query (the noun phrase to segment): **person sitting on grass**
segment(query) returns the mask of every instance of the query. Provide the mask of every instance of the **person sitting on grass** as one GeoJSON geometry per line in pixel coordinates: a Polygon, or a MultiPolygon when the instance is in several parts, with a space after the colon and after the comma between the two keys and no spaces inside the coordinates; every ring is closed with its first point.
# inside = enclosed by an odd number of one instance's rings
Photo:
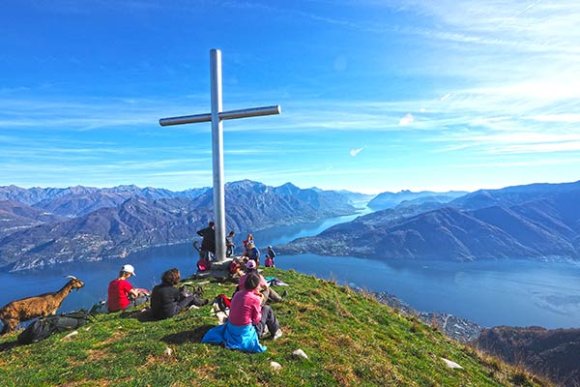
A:
{"type": "Polygon", "coordinates": [[[254,261],[258,267],[260,263],[260,252],[253,242],[251,242],[247,244],[247,248],[244,254],[244,257],[246,257],[250,260],[254,261]]]}
{"type": "Polygon", "coordinates": [[[183,296],[179,289],[174,286],[180,282],[180,271],[176,268],[172,268],[172,269],[165,271],[161,277],[162,283],[154,287],[151,296],[151,312],[154,318],[159,319],[165,319],[174,316],[184,309],[188,307],[194,302],[194,295],[183,296]]]}
{"type": "Polygon", "coordinates": [[[258,272],[256,263],[252,260],[248,260],[246,263],[246,274],[241,277],[238,283],[238,290],[244,289],[244,285],[247,278],[250,274],[254,274],[258,276],[260,280],[258,290],[261,293],[265,296],[263,301],[264,303],[268,301],[275,302],[281,302],[283,299],[275,290],[270,287],[264,277],[258,272]]]}
{"type": "Polygon", "coordinates": [[[244,270],[242,269],[243,265],[243,260],[239,258],[235,257],[234,257],[232,261],[230,263],[228,267],[229,274],[229,278],[233,281],[237,283],[241,277],[245,274],[244,270]]]}
{"type": "Polygon", "coordinates": [[[257,353],[266,351],[267,347],[260,344],[259,339],[266,331],[266,327],[271,334],[274,341],[283,335],[273,311],[269,306],[261,306],[263,297],[257,289],[260,283],[260,279],[257,274],[253,273],[246,277],[244,289],[237,292],[231,300],[230,311],[228,320],[225,324],[214,327],[207,332],[202,339],[201,343],[223,344],[225,348],[243,351],[253,353],[257,353]]]}
{"type": "Polygon", "coordinates": [[[148,299],[148,292],[143,289],[135,289],[128,280],[131,276],[136,276],[134,267],[130,264],[126,264],[120,270],[118,278],[110,282],[108,288],[107,308],[109,312],[116,312],[127,309],[130,306],[137,306],[145,303],[148,299]]]}

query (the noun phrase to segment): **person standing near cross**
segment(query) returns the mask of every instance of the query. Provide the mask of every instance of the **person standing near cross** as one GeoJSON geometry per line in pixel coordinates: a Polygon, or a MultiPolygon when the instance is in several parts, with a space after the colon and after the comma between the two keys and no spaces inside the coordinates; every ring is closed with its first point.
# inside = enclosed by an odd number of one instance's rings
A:
{"type": "Polygon", "coordinates": [[[221,50],[211,48],[210,53],[211,97],[211,113],[165,118],[159,120],[160,126],[168,126],[211,121],[212,125],[213,194],[215,221],[216,261],[224,261],[226,253],[225,236],[225,200],[223,154],[223,120],[270,115],[281,113],[281,107],[278,105],[237,110],[223,112],[222,91],[221,50]]]}

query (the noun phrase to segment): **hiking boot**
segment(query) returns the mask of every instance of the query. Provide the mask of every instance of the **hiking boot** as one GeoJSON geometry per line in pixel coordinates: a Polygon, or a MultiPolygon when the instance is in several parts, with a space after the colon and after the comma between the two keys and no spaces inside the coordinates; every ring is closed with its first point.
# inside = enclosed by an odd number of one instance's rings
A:
{"type": "Polygon", "coordinates": [[[261,335],[260,333],[260,338],[264,338],[265,337],[269,334],[269,330],[267,326],[264,326],[261,335]]]}
{"type": "Polygon", "coordinates": [[[278,329],[275,333],[273,337],[273,340],[276,340],[283,336],[282,330],[280,329],[278,329]]]}

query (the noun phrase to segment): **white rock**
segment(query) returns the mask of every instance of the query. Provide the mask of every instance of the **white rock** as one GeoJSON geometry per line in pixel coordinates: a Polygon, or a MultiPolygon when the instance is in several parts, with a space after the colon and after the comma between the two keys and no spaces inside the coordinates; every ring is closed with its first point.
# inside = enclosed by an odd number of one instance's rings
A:
{"type": "Polygon", "coordinates": [[[455,369],[462,369],[464,368],[457,363],[447,359],[443,358],[441,358],[444,362],[448,368],[455,369]]]}
{"type": "Polygon", "coordinates": [[[73,331],[62,338],[62,340],[68,340],[72,338],[77,335],[78,335],[79,332],[75,330],[76,331],[73,331]]]}
{"type": "Polygon", "coordinates": [[[298,349],[294,351],[293,350],[292,354],[297,357],[302,357],[300,358],[308,359],[308,355],[301,349],[298,349]]]}
{"type": "Polygon", "coordinates": [[[283,368],[282,367],[280,363],[273,361],[271,361],[270,364],[271,369],[274,371],[278,371],[283,368]]]}

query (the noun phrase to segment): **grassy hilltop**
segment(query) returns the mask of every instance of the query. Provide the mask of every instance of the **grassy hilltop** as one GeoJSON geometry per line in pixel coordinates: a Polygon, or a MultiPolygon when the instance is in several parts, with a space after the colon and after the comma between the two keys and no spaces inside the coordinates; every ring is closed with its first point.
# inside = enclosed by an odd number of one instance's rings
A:
{"type": "MultiPolygon", "coordinates": [[[[433,328],[402,316],[373,298],[327,281],[289,271],[266,269],[264,275],[274,275],[291,285],[285,302],[273,305],[285,335],[275,342],[267,339],[262,341],[269,349],[263,354],[247,354],[198,343],[204,332],[217,321],[210,311],[210,306],[185,312],[172,319],[161,321],[145,321],[140,312],[96,316],[93,321],[78,330],[78,335],[64,340],[65,333],[55,335],[42,342],[26,346],[16,346],[17,332],[0,338],[0,386],[65,385],[69,386],[108,385],[178,386],[195,385],[262,385],[285,386],[308,385],[349,385],[454,386],[543,385],[541,381],[521,370],[509,367],[497,359],[479,354],[471,348],[452,341],[433,328]],[[445,358],[461,364],[464,370],[448,369],[441,358],[445,358]],[[310,359],[294,358],[291,353],[300,347],[310,359]],[[270,366],[271,360],[280,363],[283,367],[276,372],[270,366]]],[[[219,293],[231,294],[235,285],[211,283],[204,285],[206,296],[211,299],[219,293]]]]}

